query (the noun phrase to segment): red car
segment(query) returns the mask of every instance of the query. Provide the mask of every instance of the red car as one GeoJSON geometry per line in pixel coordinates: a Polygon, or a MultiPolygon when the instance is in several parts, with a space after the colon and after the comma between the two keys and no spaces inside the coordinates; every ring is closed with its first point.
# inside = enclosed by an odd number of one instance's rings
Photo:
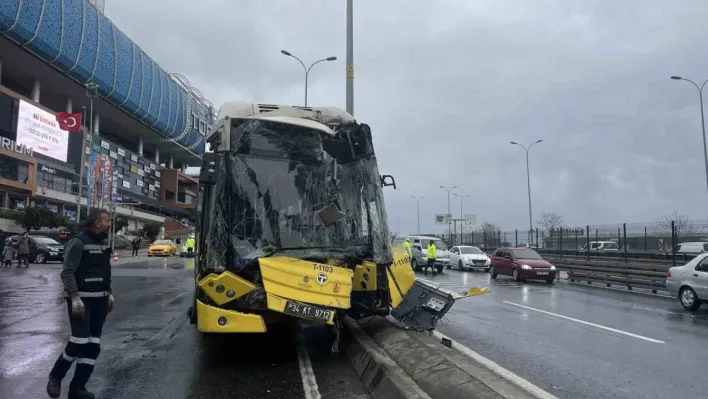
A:
{"type": "Polygon", "coordinates": [[[549,284],[554,282],[557,272],[555,266],[541,257],[538,253],[531,249],[527,248],[499,248],[494,253],[491,260],[491,267],[489,272],[492,278],[496,278],[498,274],[508,275],[513,276],[515,281],[519,282],[529,279],[535,279],[544,280],[549,284]]]}

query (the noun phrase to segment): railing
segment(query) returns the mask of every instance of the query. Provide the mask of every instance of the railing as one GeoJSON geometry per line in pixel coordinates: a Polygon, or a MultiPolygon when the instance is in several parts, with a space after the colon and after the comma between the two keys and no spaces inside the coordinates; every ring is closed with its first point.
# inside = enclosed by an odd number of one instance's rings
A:
{"type": "Polygon", "coordinates": [[[637,251],[626,251],[621,250],[617,251],[575,250],[545,249],[538,249],[537,252],[545,256],[550,255],[558,256],[562,259],[567,257],[574,258],[585,258],[586,260],[597,259],[617,259],[626,262],[671,262],[672,266],[684,264],[697,256],[690,254],[674,254],[667,252],[637,251]]]}
{"type": "Polygon", "coordinates": [[[548,258],[558,269],[568,272],[568,281],[574,283],[585,283],[589,285],[600,283],[607,287],[620,286],[630,290],[637,288],[649,290],[655,294],[662,293],[667,295],[666,282],[667,273],[671,265],[666,263],[642,262],[602,261],[590,261],[579,259],[570,259],[566,257],[562,259],[548,258]]]}

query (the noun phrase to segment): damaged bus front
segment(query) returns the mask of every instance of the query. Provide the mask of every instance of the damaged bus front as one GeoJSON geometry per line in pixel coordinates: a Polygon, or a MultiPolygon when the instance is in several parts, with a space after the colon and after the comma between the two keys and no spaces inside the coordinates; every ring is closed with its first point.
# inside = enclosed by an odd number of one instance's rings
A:
{"type": "Polygon", "coordinates": [[[448,294],[417,283],[404,251],[392,249],[383,198],[382,187],[395,185],[392,177],[379,175],[370,129],[342,110],[330,108],[315,109],[253,104],[238,102],[224,105],[207,140],[213,151],[205,154],[200,176],[201,198],[197,249],[194,304],[189,316],[199,331],[232,333],[265,332],[270,325],[295,318],[333,325],[345,314],[355,318],[389,314],[392,308],[399,319],[417,329],[431,329],[455,300],[448,294]]]}

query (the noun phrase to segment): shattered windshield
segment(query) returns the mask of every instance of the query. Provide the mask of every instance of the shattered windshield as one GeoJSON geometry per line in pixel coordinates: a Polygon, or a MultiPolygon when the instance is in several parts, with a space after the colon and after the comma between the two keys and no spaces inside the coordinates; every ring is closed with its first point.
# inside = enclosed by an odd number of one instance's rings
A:
{"type": "Polygon", "coordinates": [[[217,154],[221,159],[217,164],[216,183],[205,192],[205,225],[208,232],[206,239],[208,266],[229,265],[238,268],[246,260],[289,249],[307,249],[333,257],[342,256],[343,249],[355,255],[385,262],[390,256],[386,220],[376,161],[373,155],[336,162],[337,144],[331,144],[332,135],[310,128],[281,123],[250,119],[242,121],[232,121],[230,152],[217,154]]]}

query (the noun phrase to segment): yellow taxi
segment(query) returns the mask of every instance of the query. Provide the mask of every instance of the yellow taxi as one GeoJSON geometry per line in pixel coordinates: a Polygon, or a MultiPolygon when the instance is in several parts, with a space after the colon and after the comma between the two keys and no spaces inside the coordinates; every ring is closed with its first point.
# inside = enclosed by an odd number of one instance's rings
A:
{"type": "Polygon", "coordinates": [[[148,251],[148,256],[164,256],[175,255],[177,247],[175,243],[171,240],[156,240],[149,246],[148,251]]]}

